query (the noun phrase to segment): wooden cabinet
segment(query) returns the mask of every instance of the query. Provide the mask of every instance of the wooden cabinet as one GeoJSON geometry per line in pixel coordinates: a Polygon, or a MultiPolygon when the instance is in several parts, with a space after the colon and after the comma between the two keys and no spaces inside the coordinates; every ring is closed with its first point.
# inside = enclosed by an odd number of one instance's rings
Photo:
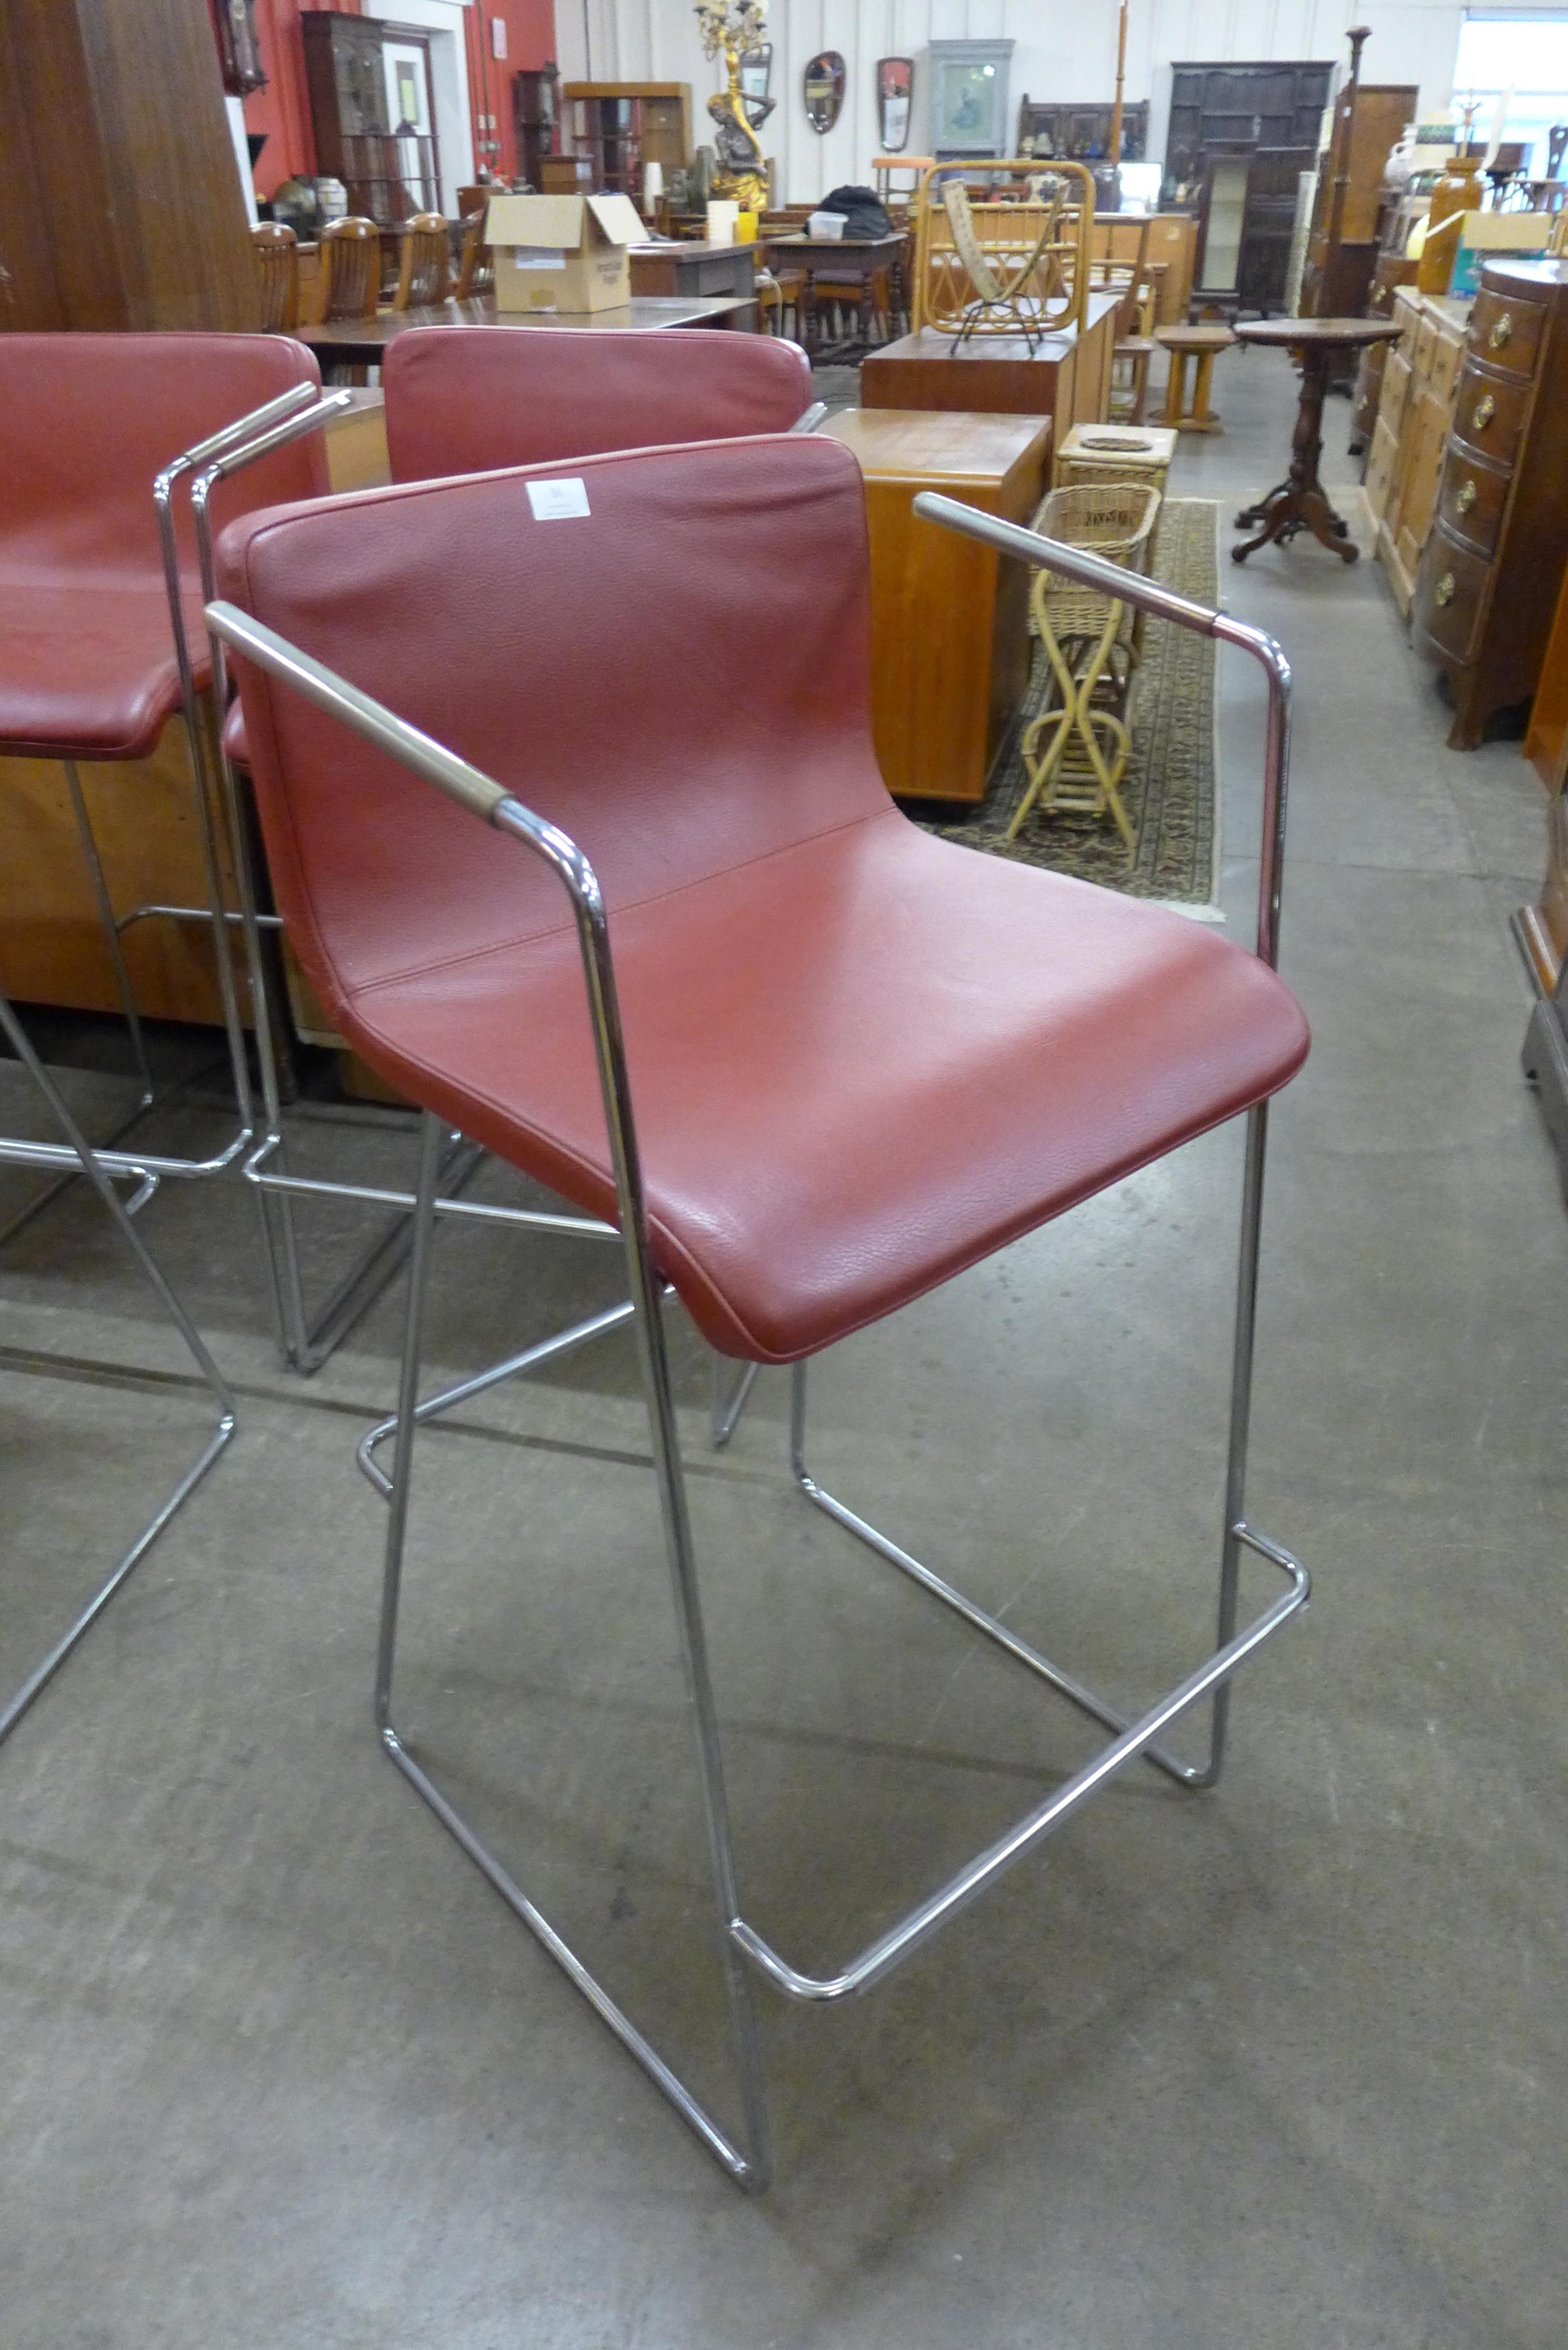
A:
{"type": "Polygon", "coordinates": [[[260,325],[260,297],[241,180],[225,112],[208,0],[0,0],[0,331],[254,329],[260,325]]]}
{"type": "MultiPolygon", "coordinates": [[[[1015,153],[1074,160],[1087,162],[1108,160],[1115,109],[1112,103],[1083,104],[1036,102],[1024,96],[1021,101],[1015,153]]],[[[1121,161],[1140,162],[1146,159],[1150,107],[1147,100],[1123,107],[1121,161]]]]}
{"type": "Polygon", "coordinates": [[[1540,678],[1568,556],[1568,260],[1550,263],[1496,263],[1487,265],[1470,319],[1433,527],[1421,559],[1416,599],[1416,641],[1450,677],[1456,706],[1450,747],[1475,748],[1492,712],[1532,699],[1540,678]]]}
{"type": "Polygon", "coordinates": [[[1002,519],[1027,524],[1043,495],[1052,428],[1039,417],[861,409],[837,414],[822,429],[854,451],[865,478],[870,544],[873,725],[877,756],[889,790],[901,795],[973,803],[981,800],[992,764],[1007,738],[1030,671],[1026,569],[912,515],[913,500],[921,490],[938,490],[1002,519]]]}
{"type": "Polygon", "coordinates": [[[1200,297],[1223,307],[1270,314],[1284,307],[1300,174],[1314,168],[1334,68],[1330,62],[1183,63],[1174,66],[1166,160],[1165,200],[1197,211],[1199,221],[1197,285],[1200,297]]]}
{"type": "Polygon", "coordinates": [[[1420,560],[1433,525],[1470,306],[1403,287],[1394,293],[1394,315],[1402,324],[1401,340],[1386,359],[1366,479],[1366,497],[1376,530],[1376,551],[1402,616],[1411,612],[1420,560]]]}
{"type": "Polygon", "coordinates": [[[1537,904],[1524,908],[1515,919],[1516,932],[1543,995],[1551,995],[1568,963],[1568,579],[1565,576],[1524,748],[1548,794],[1548,847],[1545,877],[1537,904]]]}

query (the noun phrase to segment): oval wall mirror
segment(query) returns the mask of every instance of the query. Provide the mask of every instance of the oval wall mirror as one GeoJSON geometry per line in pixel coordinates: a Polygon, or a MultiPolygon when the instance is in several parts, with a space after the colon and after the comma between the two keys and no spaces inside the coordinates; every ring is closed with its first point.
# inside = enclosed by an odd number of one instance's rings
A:
{"type": "Polygon", "coordinates": [[[906,147],[909,140],[913,70],[913,61],[907,58],[883,58],[877,67],[880,143],[884,154],[900,153],[906,147]]]}
{"type": "Polygon", "coordinates": [[[805,111],[812,129],[822,135],[832,130],[838,120],[842,109],[846,85],[846,62],[838,52],[823,52],[813,57],[805,68],[804,86],[805,111]]]}

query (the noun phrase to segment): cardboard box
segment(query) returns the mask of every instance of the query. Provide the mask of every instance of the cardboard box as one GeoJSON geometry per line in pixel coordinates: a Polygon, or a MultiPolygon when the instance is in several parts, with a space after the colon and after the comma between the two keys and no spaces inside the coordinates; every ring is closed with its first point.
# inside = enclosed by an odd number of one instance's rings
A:
{"type": "Polygon", "coordinates": [[[630,302],[628,247],[646,240],[647,229],[630,199],[620,192],[582,195],[504,195],[490,199],[485,240],[494,253],[495,305],[501,312],[587,314],[630,302]]]}
{"type": "Polygon", "coordinates": [[[1506,213],[1473,211],[1465,213],[1449,288],[1451,296],[1461,298],[1474,296],[1480,290],[1481,272],[1487,261],[1509,257],[1537,257],[1545,252],[1552,229],[1553,216],[1546,213],[1506,213]]]}

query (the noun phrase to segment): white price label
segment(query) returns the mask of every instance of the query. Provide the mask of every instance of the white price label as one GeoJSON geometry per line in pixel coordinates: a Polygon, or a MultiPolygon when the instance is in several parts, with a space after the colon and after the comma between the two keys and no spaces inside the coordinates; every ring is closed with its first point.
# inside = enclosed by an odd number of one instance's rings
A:
{"type": "Polygon", "coordinates": [[[527,484],[527,493],[534,517],[540,520],[589,516],[590,509],[585,483],[580,476],[567,479],[532,481],[527,484]]]}

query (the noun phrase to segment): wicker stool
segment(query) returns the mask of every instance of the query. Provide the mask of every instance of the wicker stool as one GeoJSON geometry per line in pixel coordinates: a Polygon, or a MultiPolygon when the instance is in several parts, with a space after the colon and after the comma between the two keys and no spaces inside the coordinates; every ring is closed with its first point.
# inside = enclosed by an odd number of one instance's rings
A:
{"type": "MultiPolygon", "coordinates": [[[[1028,726],[1021,747],[1030,783],[1006,834],[1012,841],[1037,802],[1043,812],[1111,813],[1131,857],[1137,841],[1119,793],[1131,745],[1124,712],[1134,660],[1131,608],[1042,570],[1031,582],[1031,625],[1044,645],[1061,700],[1028,726]]],[[[1055,489],[1044,501],[1033,526],[1047,537],[1085,549],[1132,572],[1147,573],[1151,542],[1161,502],[1159,492],[1138,483],[1101,483],[1055,489]]]]}

